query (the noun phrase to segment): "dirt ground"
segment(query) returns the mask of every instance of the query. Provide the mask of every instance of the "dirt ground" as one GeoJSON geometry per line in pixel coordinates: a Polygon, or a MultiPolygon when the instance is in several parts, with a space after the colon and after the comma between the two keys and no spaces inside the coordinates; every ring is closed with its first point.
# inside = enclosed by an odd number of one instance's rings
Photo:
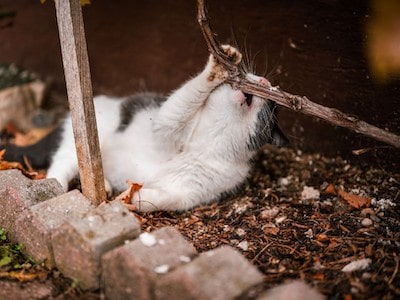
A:
{"type": "MultiPolygon", "coordinates": [[[[272,148],[267,146],[255,160],[253,172],[246,183],[235,193],[218,202],[183,213],[160,212],[135,214],[141,222],[143,231],[151,231],[164,226],[174,226],[201,252],[225,245],[233,246],[252,262],[265,276],[264,285],[252,290],[241,298],[254,299],[261,289],[272,287],[288,279],[303,278],[330,299],[395,299],[400,297],[399,251],[400,247],[400,173],[388,171],[365,164],[352,164],[340,157],[325,157],[317,153],[303,153],[297,150],[272,148]],[[342,272],[344,266],[361,259],[371,259],[365,268],[349,272],[342,272]]],[[[74,283],[55,272],[47,272],[39,266],[28,265],[22,272],[41,275],[31,279],[51,285],[53,295],[62,298],[101,298],[101,292],[83,293],[74,287],[74,283]]],[[[9,268],[1,272],[13,271],[9,268]]]]}
{"type": "Polygon", "coordinates": [[[255,168],[246,184],[235,194],[218,203],[198,208],[184,214],[156,213],[141,215],[144,230],[151,230],[167,225],[175,226],[192,242],[199,251],[205,251],[227,243],[239,250],[266,275],[264,287],[271,287],[288,279],[302,278],[314,285],[330,299],[394,299],[400,296],[399,252],[400,246],[400,216],[398,208],[400,204],[400,173],[386,171],[366,165],[353,165],[339,157],[328,158],[318,154],[303,153],[289,149],[277,149],[270,147],[263,150],[255,162],[255,168]],[[371,264],[365,269],[349,273],[341,272],[342,268],[349,263],[362,258],[371,258],[371,264]],[[305,187],[313,187],[317,194],[308,199],[305,187]],[[353,201],[367,201],[362,207],[356,208],[353,201]],[[350,194],[337,195],[335,190],[342,190],[350,194]]]}

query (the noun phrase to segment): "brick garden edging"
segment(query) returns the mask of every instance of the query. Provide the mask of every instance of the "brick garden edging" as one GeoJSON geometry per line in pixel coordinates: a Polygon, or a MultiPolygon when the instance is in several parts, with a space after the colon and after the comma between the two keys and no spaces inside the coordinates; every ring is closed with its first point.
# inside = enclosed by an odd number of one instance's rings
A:
{"type": "Polygon", "coordinates": [[[48,269],[55,267],[65,276],[76,280],[81,288],[89,290],[102,288],[107,299],[234,299],[263,281],[263,275],[243,256],[231,247],[225,246],[199,254],[189,242],[174,227],[165,227],[150,233],[140,233],[140,224],[122,203],[115,201],[95,207],[77,190],[63,194],[60,184],[54,179],[32,180],[28,179],[18,170],[0,171],[0,226],[7,230],[11,241],[21,243],[25,252],[37,262],[43,262],[48,269]]]}

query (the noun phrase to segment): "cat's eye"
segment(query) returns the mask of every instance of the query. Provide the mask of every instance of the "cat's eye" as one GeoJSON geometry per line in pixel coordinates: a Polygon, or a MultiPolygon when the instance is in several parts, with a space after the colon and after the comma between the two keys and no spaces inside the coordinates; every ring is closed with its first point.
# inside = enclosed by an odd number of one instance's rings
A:
{"type": "Polygon", "coordinates": [[[250,106],[251,106],[253,98],[253,95],[251,94],[244,93],[246,99],[245,100],[247,105],[250,106]]]}

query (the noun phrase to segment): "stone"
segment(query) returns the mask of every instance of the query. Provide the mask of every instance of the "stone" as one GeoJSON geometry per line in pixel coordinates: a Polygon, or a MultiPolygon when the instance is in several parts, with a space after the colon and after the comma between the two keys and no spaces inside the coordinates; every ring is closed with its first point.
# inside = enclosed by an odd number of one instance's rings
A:
{"type": "Polygon", "coordinates": [[[80,218],[76,218],[70,219],[52,232],[52,243],[55,262],[57,268],[62,272],[64,276],[77,280],[79,286],[85,290],[93,290],[99,288],[100,281],[100,257],[106,252],[122,244],[127,240],[137,237],[140,232],[140,225],[136,218],[128,210],[120,201],[114,201],[110,203],[104,204],[88,212],[80,218]]]}
{"type": "Polygon", "coordinates": [[[16,234],[15,223],[18,216],[26,209],[36,204],[62,194],[63,192],[61,185],[54,179],[32,180],[26,177],[18,170],[7,170],[5,171],[0,171],[0,227],[1,227],[7,230],[10,241],[16,242],[16,234]]]}
{"type": "Polygon", "coordinates": [[[144,233],[137,239],[107,253],[102,258],[102,263],[103,271],[102,280],[104,287],[107,299],[153,299],[152,291],[157,278],[165,274],[183,264],[190,262],[197,253],[194,247],[173,227],[165,227],[150,233],[144,233]]]}
{"type": "Polygon", "coordinates": [[[156,299],[234,299],[245,293],[249,288],[262,282],[263,277],[256,267],[250,264],[247,259],[232,248],[224,245],[223,247],[203,253],[197,258],[190,263],[176,269],[162,277],[157,283],[155,294],[156,299]]]}
{"type": "Polygon", "coordinates": [[[256,300],[267,300],[271,299],[278,300],[288,300],[286,299],[295,300],[323,300],[327,298],[315,289],[311,287],[301,280],[295,280],[291,282],[284,283],[268,290],[260,295],[256,300]]]}
{"type": "Polygon", "coordinates": [[[27,282],[24,283],[5,280],[0,280],[0,299],[28,299],[32,300],[47,299],[53,299],[53,294],[56,289],[50,281],[41,282],[37,281],[27,282]]]}
{"type": "Polygon", "coordinates": [[[369,227],[373,225],[373,221],[369,218],[364,218],[361,222],[362,226],[367,227],[369,227]]]}
{"type": "Polygon", "coordinates": [[[51,237],[51,232],[60,227],[67,219],[81,217],[91,209],[93,209],[89,200],[82,195],[77,189],[69,192],[32,206],[28,209],[22,212],[16,221],[16,235],[18,242],[22,244],[24,251],[38,263],[44,262],[45,266],[50,269],[55,267],[51,237]]]}

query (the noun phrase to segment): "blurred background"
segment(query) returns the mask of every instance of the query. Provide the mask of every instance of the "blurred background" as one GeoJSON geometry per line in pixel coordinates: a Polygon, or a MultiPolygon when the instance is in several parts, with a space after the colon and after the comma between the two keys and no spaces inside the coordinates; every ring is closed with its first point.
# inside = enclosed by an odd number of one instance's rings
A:
{"type": "MultiPolygon", "coordinates": [[[[285,0],[221,0],[207,2],[211,23],[221,43],[236,44],[245,53],[258,74],[265,75],[272,83],[291,93],[307,96],[311,100],[326,106],[335,108],[375,125],[400,135],[400,2],[396,0],[321,0],[307,1],[285,0]]],[[[94,93],[122,96],[142,91],[170,92],[202,69],[208,56],[207,48],[196,20],[196,0],[184,0],[108,1],[92,0],[90,4],[83,6],[85,27],[94,93]]],[[[9,106],[1,104],[1,90],[22,83],[14,79],[8,84],[1,81],[5,73],[22,74],[26,69],[33,81],[37,79],[46,85],[46,96],[39,101],[31,101],[32,113],[20,114],[16,109],[14,120],[23,118],[32,119],[33,127],[49,127],[57,121],[67,107],[60,49],[53,1],[27,0],[2,0],[0,6],[0,119],[14,111],[9,106]]],[[[335,127],[323,121],[281,108],[278,113],[281,126],[291,141],[293,147],[303,151],[316,152],[329,156],[339,155],[362,164],[372,164],[385,168],[399,168],[400,151],[342,128],[335,127]],[[364,155],[354,155],[352,151],[365,148],[364,155]]],[[[6,124],[3,129],[18,131],[18,125],[6,124]]],[[[27,100],[9,101],[21,108],[27,100]]],[[[40,97],[33,93],[30,98],[40,97]]]]}

